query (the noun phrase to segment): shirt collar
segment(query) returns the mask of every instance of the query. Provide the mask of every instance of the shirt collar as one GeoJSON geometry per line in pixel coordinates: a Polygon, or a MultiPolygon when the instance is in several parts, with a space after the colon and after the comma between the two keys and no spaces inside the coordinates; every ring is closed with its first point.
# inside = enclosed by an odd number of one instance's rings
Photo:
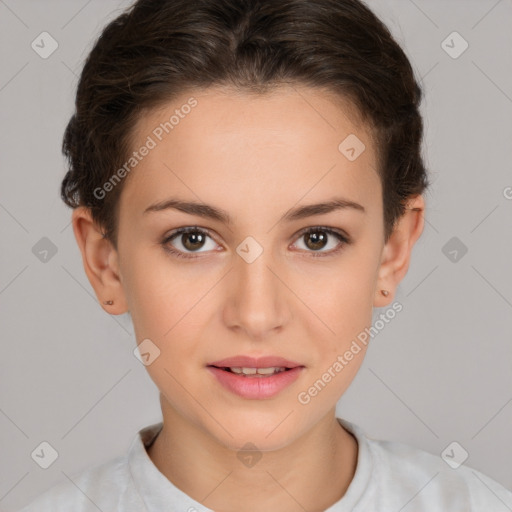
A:
{"type": "Polygon", "coordinates": [[[172,484],[158,469],[150,458],[146,450],[156,438],[163,426],[163,421],[148,426],[140,430],[130,446],[128,454],[128,465],[136,489],[145,505],[148,512],[160,512],[164,510],[172,510],[173,506],[178,506],[180,510],[197,510],[197,512],[214,512],[191,498],[185,493],[172,484]]]}
{"type": "MultiPolygon", "coordinates": [[[[128,464],[134,486],[141,497],[148,512],[160,512],[172,506],[181,506],[185,510],[194,509],[198,512],[214,512],[194,500],[171,483],[158,469],[150,458],[146,450],[156,438],[163,426],[163,421],[148,426],[140,430],[131,443],[128,454],[128,464]]],[[[358,445],[357,465],[354,476],[343,498],[324,512],[339,512],[352,511],[362,500],[365,493],[369,487],[374,466],[373,457],[365,433],[362,428],[344,419],[337,418],[338,422],[357,439],[358,445]]]]}

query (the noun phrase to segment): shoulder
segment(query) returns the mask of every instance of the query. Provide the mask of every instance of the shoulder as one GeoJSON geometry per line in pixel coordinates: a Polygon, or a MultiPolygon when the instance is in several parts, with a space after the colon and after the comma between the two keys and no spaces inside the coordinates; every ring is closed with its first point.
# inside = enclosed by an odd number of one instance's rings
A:
{"type": "Polygon", "coordinates": [[[505,512],[512,510],[512,492],[479,471],[470,467],[461,455],[466,455],[461,446],[455,445],[441,454],[437,455],[401,442],[376,439],[368,436],[362,427],[343,419],[337,418],[343,427],[355,436],[359,446],[356,472],[344,498],[354,512],[366,511],[411,510],[422,512],[437,510],[445,512],[478,512],[482,511],[505,512]]]}
{"type": "Polygon", "coordinates": [[[374,466],[380,486],[375,491],[390,503],[395,502],[402,507],[409,503],[416,510],[470,511],[491,510],[496,512],[510,510],[512,506],[512,492],[482,473],[464,464],[456,463],[457,453],[450,449],[445,461],[442,457],[400,442],[378,440],[367,438],[369,448],[374,459],[374,466]]]}
{"type": "Polygon", "coordinates": [[[123,455],[109,461],[73,475],[66,476],[64,481],[60,482],[38,496],[18,512],[62,512],[72,510],[76,512],[89,512],[101,510],[129,510],[123,506],[123,500],[130,499],[126,492],[131,487],[126,455],[123,455]]]}

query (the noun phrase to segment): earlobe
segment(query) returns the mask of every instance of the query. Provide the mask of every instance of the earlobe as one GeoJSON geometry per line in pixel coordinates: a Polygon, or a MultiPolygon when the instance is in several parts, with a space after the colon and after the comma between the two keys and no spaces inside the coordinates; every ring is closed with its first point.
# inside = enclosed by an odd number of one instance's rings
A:
{"type": "Polygon", "coordinates": [[[397,221],[394,229],[383,249],[381,259],[378,275],[377,285],[374,303],[374,307],[384,307],[392,300],[396,287],[405,276],[409,267],[413,246],[420,236],[423,230],[424,224],[424,217],[425,203],[421,194],[413,197],[407,203],[405,213],[397,221]],[[388,294],[382,293],[382,290],[388,290],[388,294]]]}
{"type": "Polygon", "coordinates": [[[81,253],[85,272],[101,305],[107,306],[105,310],[111,314],[121,314],[127,311],[125,296],[119,273],[117,262],[117,253],[111,242],[103,236],[102,231],[93,219],[90,209],[85,207],[78,207],[73,211],[72,222],[74,234],[81,253]]]}

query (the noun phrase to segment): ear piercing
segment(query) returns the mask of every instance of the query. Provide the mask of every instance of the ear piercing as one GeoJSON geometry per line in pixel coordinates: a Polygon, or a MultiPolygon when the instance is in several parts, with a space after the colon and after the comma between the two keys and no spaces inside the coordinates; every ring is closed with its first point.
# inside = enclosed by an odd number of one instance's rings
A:
{"type": "Polygon", "coordinates": [[[381,290],[381,294],[386,297],[389,295],[389,291],[385,290],[381,290]]]}

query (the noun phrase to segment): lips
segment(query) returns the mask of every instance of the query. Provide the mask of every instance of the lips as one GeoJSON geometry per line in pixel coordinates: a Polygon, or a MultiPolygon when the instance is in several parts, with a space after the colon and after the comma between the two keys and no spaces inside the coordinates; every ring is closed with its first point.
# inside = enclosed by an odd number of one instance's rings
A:
{"type": "Polygon", "coordinates": [[[256,357],[240,355],[212,362],[206,366],[210,374],[228,391],[245,399],[269,399],[274,397],[297,380],[305,369],[305,366],[295,361],[276,356],[268,356],[256,357]],[[273,372],[265,372],[261,375],[247,369],[265,369],[275,368],[273,372]]]}
{"type": "Polygon", "coordinates": [[[255,357],[240,355],[231,357],[209,363],[207,366],[212,366],[223,369],[232,367],[257,368],[282,367],[289,369],[305,366],[300,363],[276,356],[269,356],[255,357]]]}

